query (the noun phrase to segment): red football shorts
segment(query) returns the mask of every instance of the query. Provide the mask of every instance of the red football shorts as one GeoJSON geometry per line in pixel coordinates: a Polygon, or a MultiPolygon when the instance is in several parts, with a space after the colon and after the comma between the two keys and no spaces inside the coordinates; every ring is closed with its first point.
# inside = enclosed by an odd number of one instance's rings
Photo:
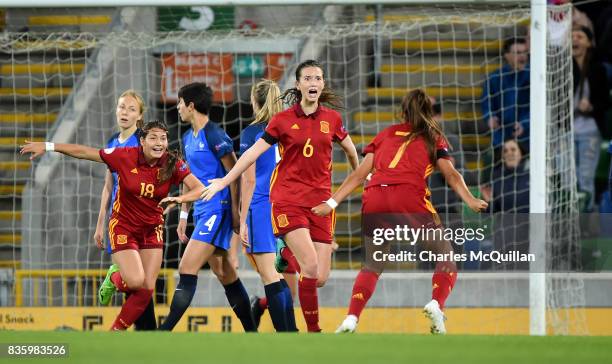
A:
{"type": "Polygon", "coordinates": [[[126,224],[122,224],[119,220],[112,218],[109,222],[109,234],[112,253],[123,250],[159,249],[163,249],[163,225],[159,225],[151,227],[135,228],[126,226],[126,224]]]}
{"type": "Polygon", "coordinates": [[[430,193],[427,189],[424,194],[416,191],[414,187],[406,184],[398,184],[396,185],[380,185],[368,187],[364,192],[362,198],[362,215],[374,216],[379,214],[380,216],[387,215],[391,218],[391,215],[397,215],[396,218],[414,227],[425,226],[440,226],[440,219],[436,211],[429,198],[430,193]]]}
{"type": "Polygon", "coordinates": [[[310,230],[310,235],[313,242],[331,244],[333,237],[333,233],[335,226],[335,210],[330,215],[322,217],[315,215],[310,208],[306,207],[297,206],[273,203],[271,208],[273,231],[275,236],[280,237],[285,235],[290,232],[299,228],[305,228],[310,230]]]}

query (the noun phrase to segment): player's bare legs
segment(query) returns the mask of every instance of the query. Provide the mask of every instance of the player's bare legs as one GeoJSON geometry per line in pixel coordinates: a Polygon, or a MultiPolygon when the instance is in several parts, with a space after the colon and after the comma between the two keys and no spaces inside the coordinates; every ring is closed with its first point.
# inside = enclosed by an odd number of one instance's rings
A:
{"type": "Polygon", "coordinates": [[[317,287],[323,287],[326,283],[330,275],[331,269],[332,244],[321,243],[316,241],[314,245],[317,255],[318,264],[317,287]]]}
{"type": "Polygon", "coordinates": [[[236,268],[234,264],[234,260],[231,256],[231,253],[218,249],[213,256],[208,262],[211,267],[211,269],[216,276],[220,283],[225,286],[226,285],[235,282],[238,278],[238,274],[236,268]]]}
{"type": "MultiPolygon", "coordinates": [[[[139,289],[143,286],[145,279],[145,274],[139,251],[130,249],[131,250],[126,250],[118,251],[113,254],[113,259],[119,267],[119,273],[122,280],[123,284],[119,285],[115,284],[118,290],[122,291],[139,289]]],[[[112,280],[116,283],[115,279],[112,280]]]]}
{"type": "Polygon", "coordinates": [[[145,276],[143,284],[143,288],[154,290],[161,266],[163,258],[163,249],[143,249],[139,251],[145,276]]]}
{"type": "Polygon", "coordinates": [[[298,278],[294,272],[290,273],[284,273],[282,274],[290,290],[292,297],[295,298],[297,291],[298,278]]]}
{"type": "Polygon", "coordinates": [[[300,267],[301,276],[308,278],[317,279],[318,275],[318,258],[316,250],[310,236],[308,228],[298,228],[286,234],[284,239],[290,249],[293,253],[300,267]]]}
{"type": "Polygon", "coordinates": [[[274,268],[275,253],[261,253],[259,254],[250,254],[250,256],[253,260],[254,264],[254,268],[260,276],[261,280],[264,285],[279,281],[283,277],[274,268]]]}
{"type": "Polygon", "coordinates": [[[299,289],[298,294],[300,301],[302,310],[309,332],[320,332],[319,321],[317,286],[318,274],[319,269],[317,252],[311,239],[309,230],[305,228],[299,228],[286,234],[285,239],[287,245],[293,253],[300,267],[300,276],[298,284],[299,289]]]}
{"type": "Polygon", "coordinates": [[[194,275],[198,273],[200,269],[213,255],[215,251],[215,246],[192,239],[190,239],[179,264],[179,274],[190,274],[194,275]]]}
{"type": "Polygon", "coordinates": [[[240,238],[240,234],[232,233],[232,237],[230,243],[230,248],[228,252],[229,254],[229,260],[236,270],[239,269],[239,262],[238,255],[241,244],[240,238]]]}
{"type": "Polygon", "coordinates": [[[221,255],[217,254],[213,254],[208,260],[207,262],[209,265],[212,272],[223,285],[224,278],[224,276],[223,261],[221,255]]]}

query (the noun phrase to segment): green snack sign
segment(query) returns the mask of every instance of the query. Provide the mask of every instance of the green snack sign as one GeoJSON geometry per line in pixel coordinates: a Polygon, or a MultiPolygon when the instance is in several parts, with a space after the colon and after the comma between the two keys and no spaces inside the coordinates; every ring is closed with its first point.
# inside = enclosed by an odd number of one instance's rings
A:
{"type": "Polygon", "coordinates": [[[192,7],[158,7],[158,30],[162,32],[173,31],[192,31],[215,30],[225,30],[234,29],[234,7],[222,6],[194,6],[192,7]]]}
{"type": "Polygon", "coordinates": [[[235,58],[234,64],[234,74],[238,77],[253,77],[260,78],[264,76],[265,68],[264,60],[262,56],[250,56],[240,55],[235,58]]]}

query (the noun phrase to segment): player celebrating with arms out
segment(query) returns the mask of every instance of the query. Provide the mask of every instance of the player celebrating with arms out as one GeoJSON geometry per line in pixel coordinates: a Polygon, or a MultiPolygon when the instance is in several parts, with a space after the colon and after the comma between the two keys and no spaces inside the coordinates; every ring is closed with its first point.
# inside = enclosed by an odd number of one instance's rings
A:
{"type": "MultiPolygon", "coordinates": [[[[389,127],[380,132],[363,151],[365,157],[361,165],[347,177],[333,197],[313,209],[314,213],[319,216],[327,215],[358,186],[362,185],[371,172],[372,176],[365,189],[362,199],[362,214],[406,214],[413,226],[439,226],[437,213],[430,201],[427,180],[435,166],[440,170],[449,185],[472,210],[479,212],[487,207],[487,203],[474,197],[468,189],[462,177],[449,160],[448,145],[440,125],[433,117],[433,110],[431,99],[419,88],[406,93],[401,105],[401,115],[404,122],[389,127]]],[[[431,321],[431,332],[437,334],[445,334],[443,306],[456,281],[457,271],[455,263],[451,261],[437,262],[432,279],[433,286],[432,299],[424,308],[424,313],[431,321]]],[[[376,267],[366,259],[366,263],[357,276],[354,284],[347,317],[335,332],[351,332],[355,331],[359,317],[375,289],[382,267],[376,267]]],[[[449,241],[423,242],[422,248],[440,254],[453,252],[449,241]]]]}
{"type": "Polygon", "coordinates": [[[284,97],[294,106],[275,115],[270,121],[261,138],[243,154],[234,167],[224,178],[212,180],[202,196],[208,200],[235,180],[265,152],[273,145],[278,143],[281,158],[271,178],[270,195],[273,229],[276,237],[283,237],[297,260],[301,269],[298,285],[298,295],[308,332],[321,332],[319,325],[317,282],[324,270],[321,266],[327,264],[331,258],[334,218],[333,214],[315,216],[310,209],[331,195],[331,169],[333,142],[339,143],[345,152],[352,166],[357,166],[358,158],[354,145],[343,126],[340,114],[336,111],[321,105],[326,102],[334,106],[339,106],[339,97],[325,86],[323,68],[317,61],[310,60],[300,63],[295,71],[296,87],[285,92],[284,97]]]}
{"type": "Polygon", "coordinates": [[[49,151],[55,151],[79,159],[84,159],[107,164],[111,171],[118,173],[119,186],[109,226],[109,233],[113,259],[119,267],[117,271],[110,271],[102,285],[113,285],[119,290],[130,294],[110,330],[126,330],[141,315],[151,299],[162,261],[163,235],[163,218],[161,205],[168,203],[178,203],[196,201],[204,187],[175,152],[168,152],[167,125],[160,121],[151,121],[144,125],[140,139],[141,147],[111,148],[101,150],[83,145],[27,142],[21,149],[21,154],[32,153],[31,160],[49,151]],[[182,182],[190,187],[190,192],[177,197],[166,197],[172,185],[177,185],[182,182]]]}
{"type": "MultiPolygon", "coordinates": [[[[116,120],[119,131],[112,136],[106,144],[106,148],[127,147],[136,147],[140,145],[139,135],[144,123],[143,119],[144,115],[145,107],[144,101],[140,95],[133,90],[127,90],[120,95],[117,102],[116,113],[116,120]]],[[[109,206],[111,211],[116,199],[118,188],[118,173],[107,170],[105,174],[105,182],[102,190],[99,213],[98,219],[94,236],[94,240],[99,248],[104,250],[112,257],[111,243],[108,241],[104,244],[105,231],[108,219],[110,219],[109,206]]],[[[156,320],[154,310],[154,302],[151,300],[140,318],[134,322],[135,330],[156,330],[156,320]]],[[[104,306],[110,304],[112,296],[116,289],[113,285],[102,285],[99,290],[98,297],[99,303],[104,306]]],[[[110,269],[116,272],[117,266],[113,264],[110,269]]]]}
{"type": "MultiPolygon", "coordinates": [[[[229,303],[239,319],[245,331],[256,331],[251,311],[248,295],[228,254],[233,228],[237,231],[239,227],[238,202],[238,183],[234,182],[218,194],[215,198],[208,201],[199,200],[194,205],[194,230],[179,263],[179,282],[172,300],[169,313],[165,321],[160,326],[160,330],[172,330],[188,308],[195,293],[199,271],[204,264],[208,262],[219,281],[223,286],[229,303]]],[[[196,177],[204,184],[210,179],[221,177],[237,163],[232,141],[226,133],[214,122],[208,116],[213,101],[213,90],[204,83],[196,82],[181,87],[178,93],[178,111],[181,121],[191,123],[191,128],[183,135],[183,146],[187,163],[196,177]]],[[[185,229],[190,206],[184,203],[181,209],[181,215],[178,230],[180,240],[185,240],[185,229]]]]}

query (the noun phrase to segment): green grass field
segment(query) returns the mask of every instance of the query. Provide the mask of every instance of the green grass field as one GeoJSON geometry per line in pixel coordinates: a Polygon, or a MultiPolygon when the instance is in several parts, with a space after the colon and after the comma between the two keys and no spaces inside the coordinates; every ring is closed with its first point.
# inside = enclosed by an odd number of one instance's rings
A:
{"type": "Polygon", "coordinates": [[[172,364],[177,363],[237,363],[246,364],[287,362],[292,364],[357,363],[442,363],[446,364],[505,363],[519,364],[532,363],[591,363],[596,364],[612,362],[612,337],[538,337],[516,336],[438,336],[385,334],[360,334],[344,335],[322,334],[231,334],[173,333],[152,332],[148,333],[74,332],[36,332],[0,331],[0,343],[68,343],[70,357],[54,359],[24,359],[6,360],[4,353],[0,356],[0,362],[28,363],[32,362],[91,363],[117,364],[126,362],[151,364],[156,363],[172,364]]]}

